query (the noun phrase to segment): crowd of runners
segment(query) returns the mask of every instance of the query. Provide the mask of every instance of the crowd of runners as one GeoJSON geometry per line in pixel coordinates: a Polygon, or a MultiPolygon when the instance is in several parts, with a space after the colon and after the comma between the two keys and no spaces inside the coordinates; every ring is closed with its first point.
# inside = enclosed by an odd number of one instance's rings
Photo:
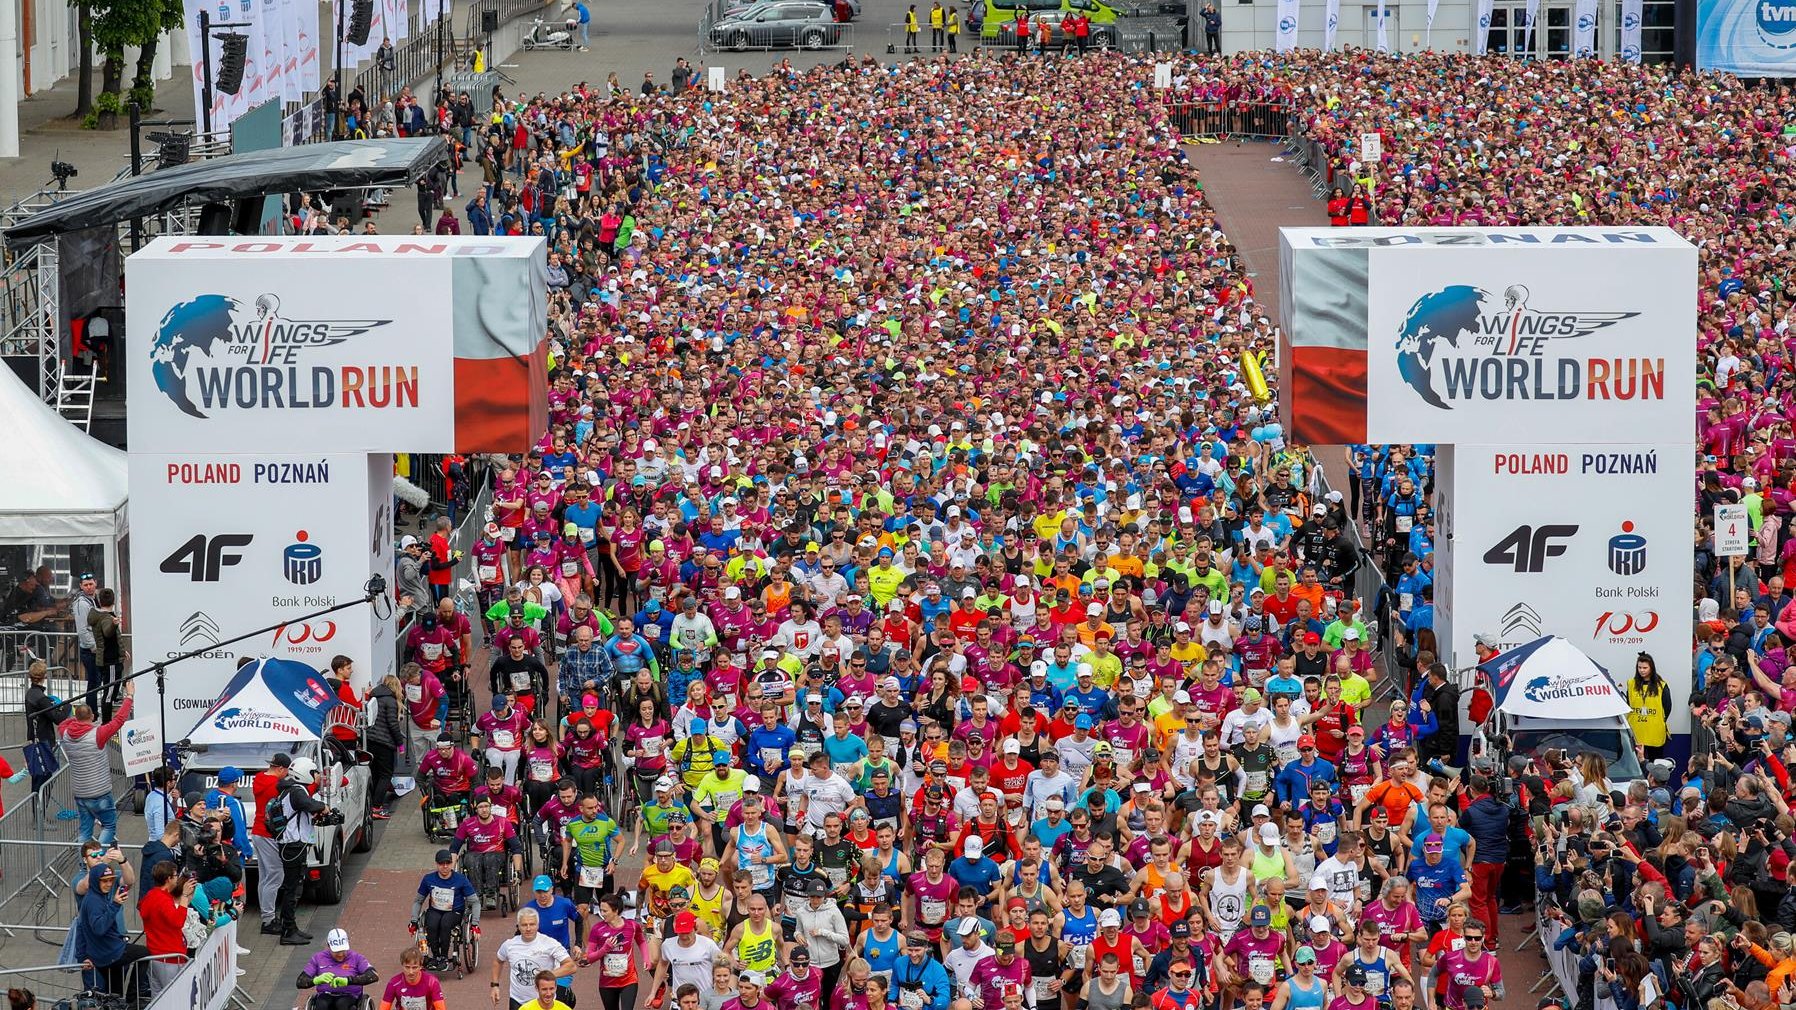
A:
{"type": "MultiPolygon", "coordinates": [[[[492,515],[471,556],[479,606],[421,598],[403,682],[405,727],[437,853],[411,908],[418,939],[382,1003],[435,1010],[446,971],[489,975],[494,1005],[759,1010],[1475,1009],[1504,998],[1502,913],[1540,905],[1554,944],[1579,955],[1575,990],[1539,1002],[1569,1010],[1764,1010],[1796,1002],[1796,897],[1784,901],[1794,831],[1787,804],[1796,672],[1785,673],[1790,449],[1784,289],[1789,93],[1616,63],[1306,54],[1180,60],[1169,94],[1154,88],[1152,59],[1108,53],[1075,58],[869,61],[735,78],[725,93],[597,88],[502,101],[476,133],[488,180],[465,209],[471,226],[549,236],[552,427],[529,453],[495,466],[492,515]],[[1693,705],[1696,756],[1619,783],[1596,755],[1551,751],[1498,768],[1461,767],[1458,697],[1433,646],[1428,447],[1363,447],[1321,462],[1276,424],[1277,380],[1246,361],[1274,349],[1274,328],[1167,115],[1168,100],[1289,102],[1293,119],[1337,159],[1340,178],[1383,224],[1665,223],[1703,241],[1701,495],[1743,497],[1754,507],[1755,555],[1742,567],[1695,557],[1704,633],[1694,698],[1671,698],[1648,656],[1626,684],[1641,741],[1657,755],[1672,705],[1693,705]],[[473,627],[484,621],[493,660],[470,679],[473,627]],[[1384,161],[1361,166],[1352,145],[1382,132],[1384,161]]],[[[349,1007],[378,977],[335,935],[298,983],[349,1007]]]]}

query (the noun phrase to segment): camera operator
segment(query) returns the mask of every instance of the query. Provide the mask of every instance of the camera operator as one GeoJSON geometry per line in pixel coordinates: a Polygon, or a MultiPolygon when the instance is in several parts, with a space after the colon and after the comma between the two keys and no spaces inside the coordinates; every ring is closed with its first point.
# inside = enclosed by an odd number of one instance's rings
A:
{"type": "Polygon", "coordinates": [[[227,901],[244,875],[241,854],[230,840],[235,829],[231,817],[221,811],[212,811],[198,830],[192,842],[186,845],[181,862],[184,870],[200,882],[213,902],[227,901]]]}
{"type": "Polygon", "coordinates": [[[290,759],[283,753],[276,753],[275,762],[287,759],[289,771],[263,811],[270,830],[278,843],[283,872],[282,884],[278,893],[278,919],[282,945],[304,945],[314,938],[297,927],[296,914],[301,890],[307,878],[306,854],[316,839],[315,826],[339,814],[307,792],[316,777],[315,763],[308,757],[290,759]]]}

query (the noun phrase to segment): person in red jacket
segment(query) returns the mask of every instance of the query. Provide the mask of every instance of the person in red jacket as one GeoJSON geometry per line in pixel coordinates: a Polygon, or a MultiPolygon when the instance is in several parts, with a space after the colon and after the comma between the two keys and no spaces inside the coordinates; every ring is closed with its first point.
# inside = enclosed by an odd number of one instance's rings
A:
{"type": "Polygon", "coordinates": [[[1371,203],[1369,195],[1360,187],[1356,186],[1349,202],[1349,222],[1351,226],[1365,226],[1370,224],[1370,211],[1371,203]]]}
{"type": "Polygon", "coordinates": [[[284,875],[279,846],[267,828],[263,815],[267,804],[279,791],[291,765],[291,756],[280,751],[272,757],[269,768],[253,777],[251,789],[254,803],[250,833],[258,871],[258,907],[261,920],[261,933],[277,935],[281,932],[277,916],[278,906],[277,897],[284,875]]]}
{"type": "Polygon", "coordinates": [[[1340,187],[1334,187],[1327,203],[1327,213],[1332,227],[1344,227],[1349,225],[1349,202],[1340,187]]]}
{"type": "Polygon", "coordinates": [[[149,955],[160,958],[147,963],[152,1000],[177,977],[187,962],[187,948],[183,932],[188,908],[198,882],[180,873],[172,860],[162,860],[150,870],[151,885],[139,899],[138,910],[144,927],[143,943],[149,955]]]}

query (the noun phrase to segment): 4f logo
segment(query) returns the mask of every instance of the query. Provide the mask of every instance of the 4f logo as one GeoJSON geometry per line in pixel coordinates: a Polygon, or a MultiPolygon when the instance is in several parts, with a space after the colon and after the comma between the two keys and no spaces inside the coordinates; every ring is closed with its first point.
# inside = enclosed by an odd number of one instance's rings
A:
{"type": "Polygon", "coordinates": [[[239,564],[243,559],[242,549],[252,542],[254,536],[247,534],[222,534],[210,536],[199,534],[187,540],[161,562],[160,571],[166,574],[187,576],[192,582],[218,582],[223,568],[239,564]]]}
{"type": "Polygon", "coordinates": [[[1503,538],[1483,555],[1485,564],[1509,566],[1518,574],[1543,572],[1547,558],[1562,556],[1568,547],[1562,542],[1570,539],[1578,530],[1578,525],[1549,524],[1537,526],[1521,525],[1503,538]]]}

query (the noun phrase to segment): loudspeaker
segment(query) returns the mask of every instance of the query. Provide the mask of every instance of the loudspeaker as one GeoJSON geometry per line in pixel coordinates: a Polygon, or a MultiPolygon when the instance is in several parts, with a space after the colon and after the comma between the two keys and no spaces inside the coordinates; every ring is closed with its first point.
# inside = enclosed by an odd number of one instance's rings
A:
{"type": "Polygon", "coordinates": [[[371,30],[373,7],[373,0],[353,0],[350,13],[346,38],[352,45],[363,46],[367,44],[371,30]]]}
{"type": "Polygon", "coordinates": [[[218,70],[215,82],[215,89],[223,94],[236,95],[240,90],[244,71],[247,47],[247,36],[239,33],[230,33],[218,37],[220,44],[220,53],[218,70]]]}
{"type": "Polygon", "coordinates": [[[495,33],[499,27],[499,18],[498,11],[490,9],[481,11],[481,32],[488,34],[495,33]]]}

